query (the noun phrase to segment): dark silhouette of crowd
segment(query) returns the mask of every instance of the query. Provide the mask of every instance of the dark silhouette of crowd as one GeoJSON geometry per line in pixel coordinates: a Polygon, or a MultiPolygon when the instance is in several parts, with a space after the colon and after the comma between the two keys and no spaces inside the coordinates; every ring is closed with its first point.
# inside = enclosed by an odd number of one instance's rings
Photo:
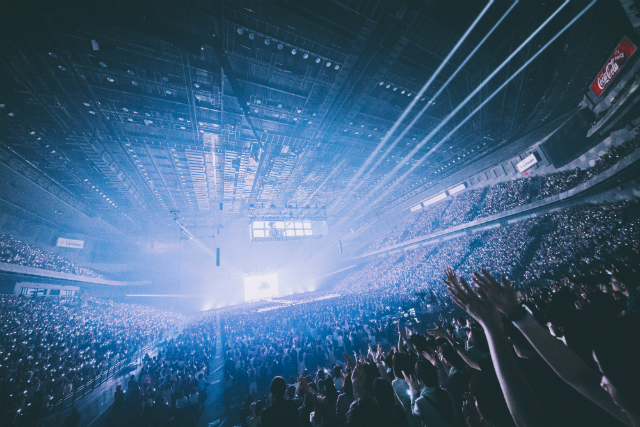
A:
{"type": "Polygon", "coordinates": [[[381,258],[346,276],[333,291],[341,296],[260,312],[242,306],[221,311],[225,358],[225,404],[236,425],[251,426],[506,426],[637,426],[640,421],[636,384],[640,381],[640,326],[638,322],[640,214],[638,201],[577,206],[487,231],[381,258]]]}
{"type": "Polygon", "coordinates": [[[13,264],[53,271],[95,278],[104,278],[102,275],[88,268],[82,266],[54,253],[15,239],[8,235],[0,235],[0,262],[13,264]]]}
{"type": "Polygon", "coordinates": [[[207,379],[211,360],[216,351],[216,314],[210,312],[192,321],[178,336],[160,345],[157,355],[145,357],[137,377],[133,374],[125,385],[118,385],[115,395],[114,404],[107,425],[118,426],[186,426],[195,425],[199,419],[207,397],[209,383],[207,379]]]}

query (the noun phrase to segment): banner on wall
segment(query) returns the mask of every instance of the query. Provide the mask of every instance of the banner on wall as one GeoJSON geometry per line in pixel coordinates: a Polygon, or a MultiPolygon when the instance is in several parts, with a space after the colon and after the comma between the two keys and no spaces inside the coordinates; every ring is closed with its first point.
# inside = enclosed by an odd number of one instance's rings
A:
{"type": "Polygon", "coordinates": [[[78,249],[82,249],[84,245],[84,241],[64,238],[59,238],[58,237],[56,246],[61,247],[73,248],[78,249]]]}
{"type": "Polygon", "coordinates": [[[538,160],[534,152],[526,157],[521,161],[517,164],[517,168],[518,172],[523,172],[531,167],[537,163],[538,163],[538,160]]]}
{"type": "Polygon", "coordinates": [[[596,96],[600,96],[602,93],[613,79],[619,72],[624,64],[635,51],[637,47],[625,36],[616,48],[590,87],[596,96]]]}

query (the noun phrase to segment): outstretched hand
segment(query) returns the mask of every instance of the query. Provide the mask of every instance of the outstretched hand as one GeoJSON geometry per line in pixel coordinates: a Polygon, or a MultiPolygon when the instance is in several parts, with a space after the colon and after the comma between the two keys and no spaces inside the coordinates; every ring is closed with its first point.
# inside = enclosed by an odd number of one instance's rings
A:
{"type": "Polygon", "coordinates": [[[424,358],[430,361],[432,365],[437,366],[437,364],[436,357],[432,354],[427,351],[424,351],[421,353],[424,358]]]}
{"type": "Polygon", "coordinates": [[[437,338],[442,338],[446,339],[448,338],[448,334],[446,330],[434,322],[434,327],[436,328],[424,331],[428,334],[437,338]]]}
{"type": "Polygon", "coordinates": [[[413,377],[411,375],[407,376],[407,374],[403,371],[402,371],[404,378],[409,387],[410,391],[412,395],[415,393],[415,389],[413,381],[413,377]]]}
{"type": "Polygon", "coordinates": [[[349,356],[345,351],[343,354],[343,356],[344,358],[347,363],[348,366],[352,368],[352,369],[356,367],[356,363],[354,359],[349,356]]]}
{"type": "Polygon", "coordinates": [[[485,327],[489,325],[493,326],[501,323],[500,313],[496,308],[489,300],[485,293],[482,289],[473,290],[469,285],[464,278],[459,278],[455,277],[455,273],[450,268],[446,271],[448,280],[447,283],[448,289],[451,294],[454,301],[478,322],[485,327]]]}
{"type": "Polygon", "coordinates": [[[478,273],[474,273],[472,280],[476,283],[478,289],[482,291],[488,300],[501,312],[507,316],[514,315],[520,307],[520,303],[517,294],[508,278],[504,276],[501,277],[502,285],[484,269],[482,269],[482,276],[478,273]]]}
{"type": "Polygon", "coordinates": [[[471,393],[467,392],[464,395],[464,399],[462,409],[463,414],[468,427],[481,427],[483,424],[482,419],[480,415],[476,406],[475,396],[471,393]]]}
{"type": "Polygon", "coordinates": [[[300,389],[304,391],[305,393],[309,391],[309,386],[306,380],[303,376],[300,376],[298,382],[299,380],[299,385],[300,389]]]}

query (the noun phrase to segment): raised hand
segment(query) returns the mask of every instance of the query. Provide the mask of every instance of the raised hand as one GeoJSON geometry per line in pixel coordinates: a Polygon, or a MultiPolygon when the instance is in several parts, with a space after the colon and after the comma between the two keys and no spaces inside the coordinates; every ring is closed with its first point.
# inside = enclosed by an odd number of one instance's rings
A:
{"type": "Polygon", "coordinates": [[[426,333],[437,338],[442,338],[446,339],[448,338],[448,334],[446,330],[434,322],[434,324],[435,328],[430,330],[426,330],[426,333]]]}
{"type": "Polygon", "coordinates": [[[344,358],[347,363],[347,365],[353,369],[354,367],[355,369],[356,363],[354,359],[352,359],[346,352],[342,354],[344,358]]]}
{"type": "Polygon", "coordinates": [[[400,318],[398,321],[398,332],[400,336],[404,338],[405,336],[405,332],[400,318]]]}
{"type": "Polygon", "coordinates": [[[377,350],[377,351],[374,358],[375,361],[378,365],[383,363],[384,355],[381,347],[378,343],[377,350]]]}
{"type": "Polygon", "coordinates": [[[464,395],[464,399],[462,407],[462,411],[466,422],[468,427],[480,427],[483,425],[481,417],[476,406],[475,400],[475,396],[467,391],[464,395]]]}
{"type": "Polygon", "coordinates": [[[411,375],[409,376],[403,371],[402,371],[404,378],[409,387],[410,391],[412,395],[415,393],[414,383],[413,382],[413,378],[411,375]]]}
{"type": "Polygon", "coordinates": [[[499,311],[508,316],[514,315],[518,310],[520,306],[520,302],[516,292],[508,278],[502,275],[502,285],[484,269],[482,269],[482,276],[478,273],[474,273],[472,280],[475,282],[479,290],[481,290],[486,297],[499,311]]]}
{"type": "Polygon", "coordinates": [[[363,365],[358,361],[352,374],[352,382],[354,390],[354,394],[357,398],[364,397],[366,392],[365,393],[364,385],[366,378],[366,374],[363,365]]]}
{"type": "Polygon", "coordinates": [[[309,386],[306,380],[303,376],[300,376],[298,382],[299,382],[299,386],[304,392],[308,392],[309,388],[309,386]]]}
{"type": "Polygon", "coordinates": [[[458,280],[448,280],[448,289],[451,294],[454,301],[470,315],[483,326],[493,326],[501,323],[500,315],[495,306],[491,303],[483,290],[479,289],[475,292],[468,284],[465,279],[461,278],[458,280]]]}
{"type": "Polygon", "coordinates": [[[424,358],[428,360],[432,363],[432,365],[436,366],[436,360],[435,356],[430,353],[426,351],[424,351],[421,353],[424,358]]]}

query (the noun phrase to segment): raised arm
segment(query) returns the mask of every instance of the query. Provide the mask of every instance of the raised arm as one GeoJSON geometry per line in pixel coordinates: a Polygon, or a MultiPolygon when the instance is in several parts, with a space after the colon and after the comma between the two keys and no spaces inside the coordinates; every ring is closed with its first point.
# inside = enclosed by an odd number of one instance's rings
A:
{"type": "Polygon", "coordinates": [[[607,392],[600,387],[601,375],[588,367],[574,352],[560,341],[550,335],[550,333],[539,324],[525,306],[520,305],[515,291],[507,278],[502,278],[503,287],[484,269],[482,275],[475,273],[473,279],[485,296],[493,305],[510,319],[514,319],[513,323],[523,334],[543,359],[556,373],[560,378],[590,400],[626,424],[631,426],[629,418],[613,401],[607,392]]]}
{"type": "Polygon", "coordinates": [[[425,331],[430,335],[431,335],[437,338],[443,338],[449,341],[449,342],[467,364],[472,368],[477,370],[481,370],[478,358],[474,355],[467,351],[462,343],[456,341],[451,335],[447,333],[445,329],[438,325],[434,323],[435,328],[430,330],[425,331]]]}
{"type": "Polygon", "coordinates": [[[486,301],[481,290],[474,292],[464,279],[454,280],[455,275],[452,270],[448,268],[447,275],[449,282],[448,287],[454,301],[480,323],[485,331],[495,371],[508,407],[515,424],[519,427],[530,427],[547,426],[552,425],[544,414],[538,400],[518,365],[512,348],[502,327],[502,322],[500,314],[494,306],[486,301]]]}

